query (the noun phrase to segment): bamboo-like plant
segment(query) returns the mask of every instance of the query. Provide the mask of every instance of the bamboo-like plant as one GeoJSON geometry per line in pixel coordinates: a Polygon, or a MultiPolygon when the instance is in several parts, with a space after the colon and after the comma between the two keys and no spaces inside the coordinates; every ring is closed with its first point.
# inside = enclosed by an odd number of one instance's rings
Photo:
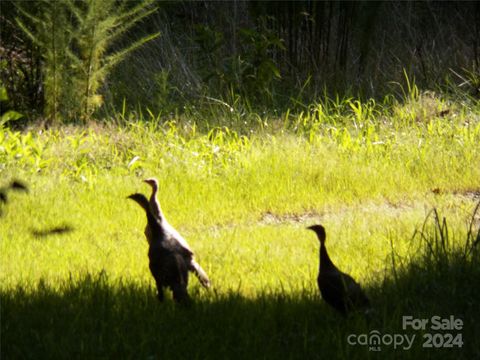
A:
{"type": "Polygon", "coordinates": [[[46,98],[45,103],[44,113],[52,121],[56,123],[59,119],[60,106],[64,105],[67,94],[61,90],[69,88],[69,76],[64,77],[67,64],[64,49],[69,46],[69,35],[71,31],[64,8],[56,1],[41,0],[28,10],[22,6],[18,6],[21,12],[25,16],[23,20],[17,19],[18,25],[33,42],[36,45],[42,50],[43,64],[43,85],[46,98]],[[24,20],[29,22],[30,27],[25,24],[24,20]]]}
{"type": "Polygon", "coordinates": [[[35,11],[27,9],[20,4],[19,7],[25,18],[16,20],[20,27],[33,42],[42,49],[43,55],[44,84],[46,100],[45,115],[54,122],[76,119],[86,121],[103,103],[100,89],[112,68],[126,57],[130,53],[148,41],[158,37],[159,33],[143,37],[126,47],[113,53],[109,51],[116,40],[138,22],[156,10],[152,5],[153,0],[147,0],[139,3],[123,2],[112,0],[91,0],[85,1],[60,0],[56,1],[41,1],[35,11]]]}

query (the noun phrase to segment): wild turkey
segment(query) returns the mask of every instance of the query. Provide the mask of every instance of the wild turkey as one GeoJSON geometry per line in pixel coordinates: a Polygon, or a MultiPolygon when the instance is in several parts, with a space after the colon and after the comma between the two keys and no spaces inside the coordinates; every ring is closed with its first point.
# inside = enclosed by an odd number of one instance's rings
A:
{"type": "MultiPolygon", "coordinates": [[[[152,193],[149,200],[151,210],[154,216],[159,220],[161,225],[170,236],[176,240],[185,251],[191,254],[190,260],[187,263],[189,271],[193,272],[203,286],[206,288],[210,288],[210,282],[206,273],[200,265],[195,261],[193,251],[184,238],[169,224],[164,215],[157,197],[158,189],[158,181],[154,178],[148,178],[143,181],[152,187],[152,193]]],[[[150,232],[148,224],[145,230],[147,241],[150,241],[150,232]]]]}
{"type": "Polygon", "coordinates": [[[322,297],[325,301],[335,309],[344,315],[353,310],[368,308],[370,304],[368,299],[357,282],[349,275],[342,272],[334,265],[329,256],[325,245],[326,235],[325,228],[321,225],[314,225],[307,228],[315,232],[320,242],[320,257],[319,274],[317,280],[322,297]]]}
{"type": "Polygon", "coordinates": [[[165,230],[160,221],[154,216],[147,198],[142,194],[135,193],[127,197],[136,202],[145,210],[150,233],[148,257],[149,257],[149,268],[155,280],[158,293],[158,299],[163,302],[164,296],[163,289],[166,287],[170,288],[173,293],[173,297],[176,302],[187,302],[189,298],[187,290],[188,280],[188,264],[191,258],[192,253],[183,248],[169,232],[165,230]]]}

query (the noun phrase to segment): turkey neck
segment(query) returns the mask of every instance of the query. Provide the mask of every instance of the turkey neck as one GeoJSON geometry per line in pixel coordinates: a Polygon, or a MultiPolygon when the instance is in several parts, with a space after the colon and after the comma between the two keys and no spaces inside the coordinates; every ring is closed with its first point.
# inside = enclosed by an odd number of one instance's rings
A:
{"type": "Polygon", "coordinates": [[[160,204],[157,198],[158,187],[154,186],[152,189],[152,193],[150,199],[150,205],[153,215],[159,219],[161,221],[165,220],[163,214],[161,210],[160,204]]]}
{"type": "Polygon", "coordinates": [[[329,256],[326,247],[324,243],[321,243],[320,250],[320,271],[327,271],[332,269],[336,269],[335,265],[334,265],[329,256]]]}

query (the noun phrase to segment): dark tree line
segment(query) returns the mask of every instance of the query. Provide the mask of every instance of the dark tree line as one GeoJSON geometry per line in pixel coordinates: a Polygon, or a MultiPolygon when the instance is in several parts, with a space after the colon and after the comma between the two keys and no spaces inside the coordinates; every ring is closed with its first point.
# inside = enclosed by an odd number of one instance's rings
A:
{"type": "MultiPolygon", "coordinates": [[[[460,84],[472,95],[478,96],[480,81],[480,2],[470,2],[316,1],[258,1],[237,0],[224,2],[210,1],[155,1],[156,10],[123,35],[112,52],[134,40],[160,31],[161,35],[130,55],[129,61],[119,64],[102,84],[102,97],[110,104],[120,104],[124,98],[130,103],[156,110],[168,111],[208,97],[230,101],[237,96],[258,106],[269,107],[288,103],[290,98],[308,102],[324,92],[378,97],[392,91],[391,82],[403,82],[405,73],[413,77],[422,88],[437,88],[441,86],[460,84]]],[[[1,21],[0,76],[10,95],[10,106],[31,113],[42,114],[45,103],[43,84],[42,57],[37,46],[16,26],[16,18],[22,17],[12,1],[2,1],[1,21]]]]}

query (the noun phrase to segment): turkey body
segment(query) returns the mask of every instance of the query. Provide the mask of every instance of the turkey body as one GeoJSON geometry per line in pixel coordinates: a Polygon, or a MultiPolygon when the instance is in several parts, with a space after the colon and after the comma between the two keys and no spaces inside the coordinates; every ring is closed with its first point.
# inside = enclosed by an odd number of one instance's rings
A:
{"type": "Polygon", "coordinates": [[[351,311],[370,307],[370,302],[358,283],[349,275],[341,271],[334,265],[329,256],[325,245],[326,235],[325,228],[321,225],[314,225],[307,228],[316,233],[320,243],[320,257],[319,271],[317,279],[318,286],[323,299],[337,311],[345,315],[351,311]]]}
{"type": "Polygon", "coordinates": [[[168,226],[164,226],[152,213],[149,202],[145,196],[137,193],[133,194],[128,197],[138,203],[145,211],[147,218],[147,226],[150,232],[149,239],[149,248],[148,252],[149,262],[149,268],[156,283],[158,300],[163,301],[164,297],[164,288],[168,288],[172,291],[175,302],[185,302],[189,300],[188,290],[187,292],[189,265],[193,254],[181,246],[175,238],[175,234],[170,232],[168,226]]]}
{"type": "MultiPolygon", "coordinates": [[[[148,178],[143,181],[153,188],[149,201],[150,208],[153,215],[160,223],[164,232],[168,238],[172,239],[180,247],[185,254],[190,254],[186,262],[188,270],[196,276],[203,287],[208,289],[211,286],[209,278],[207,274],[196,260],[193,251],[186,241],[178,232],[174,227],[169,224],[164,215],[157,197],[158,189],[159,188],[157,179],[153,178],[148,178]]],[[[151,237],[151,232],[148,223],[145,230],[146,239],[150,242],[149,238],[151,237]]]]}

